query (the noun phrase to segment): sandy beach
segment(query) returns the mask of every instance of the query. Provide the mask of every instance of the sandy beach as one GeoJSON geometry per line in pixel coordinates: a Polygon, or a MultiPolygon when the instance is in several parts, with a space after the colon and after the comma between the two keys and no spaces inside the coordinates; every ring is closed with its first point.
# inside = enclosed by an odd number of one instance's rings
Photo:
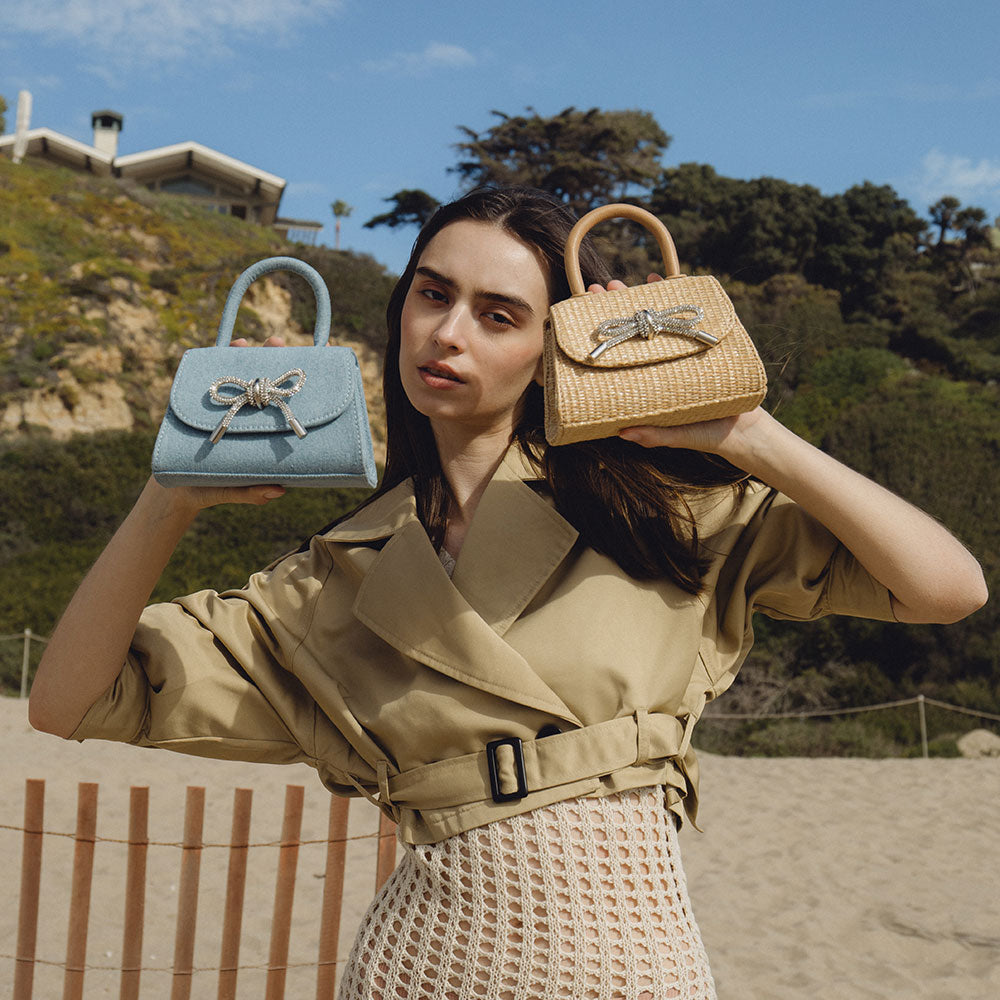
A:
{"type": "MultiPolygon", "coordinates": [[[[1000,996],[1000,758],[969,760],[749,759],[703,756],[701,833],[686,824],[681,837],[689,885],[722,1000],[844,1000],[850,998],[989,1000],[1000,996]]],[[[7,903],[0,912],[0,995],[8,995],[13,983],[25,778],[45,779],[45,831],[70,834],[75,828],[78,781],[99,783],[98,838],[87,957],[85,997],[118,997],[119,974],[97,968],[120,963],[125,847],[112,841],[126,837],[130,785],[150,786],[150,838],[168,845],[181,841],[186,785],[206,787],[205,842],[218,845],[229,841],[234,788],[253,789],[252,843],[279,839],[286,784],[305,786],[304,841],[325,839],[329,799],[311,769],[211,761],[100,743],[72,744],[29,730],[24,702],[0,698],[0,745],[3,749],[0,849],[8,877],[7,903]]],[[[69,837],[44,837],[35,998],[62,996],[73,845],[69,837]]],[[[167,996],[173,955],[180,853],[176,846],[150,846],[145,917],[143,996],[167,996]]],[[[287,997],[313,997],[325,844],[314,844],[300,850],[287,997]]],[[[341,938],[342,960],[373,888],[376,811],[364,800],[352,803],[347,883],[341,938]]],[[[266,967],[273,905],[277,849],[252,848],[240,964],[266,967]]],[[[196,968],[217,967],[228,851],[206,846],[201,867],[196,968]]],[[[264,971],[248,968],[239,973],[239,996],[263,997],[264,971]]],[[[192,996],[215,997],[217,973],[195,972],[192,996]]]]}

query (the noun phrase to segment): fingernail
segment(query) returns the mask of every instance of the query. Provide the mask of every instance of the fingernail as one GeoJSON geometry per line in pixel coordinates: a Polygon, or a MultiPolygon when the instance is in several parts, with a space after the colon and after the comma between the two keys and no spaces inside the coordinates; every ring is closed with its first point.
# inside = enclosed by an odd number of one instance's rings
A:
{"type": "Polygon", "coordinates": [[[284,495],[285,491],[283,488],[273,488],[275,489],[268,490],[264,492],[264,497],[269,500],[278,498],[284,495]]]}

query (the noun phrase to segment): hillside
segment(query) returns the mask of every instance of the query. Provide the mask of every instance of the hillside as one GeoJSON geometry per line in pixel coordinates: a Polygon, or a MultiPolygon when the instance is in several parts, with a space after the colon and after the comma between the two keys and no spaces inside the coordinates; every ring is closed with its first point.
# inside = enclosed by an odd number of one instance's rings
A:
{"type": "MultiPolygon", "coordinates": [[[[308,259],[327,280],[333,304],[333,340],[354,348],[361,362],[377,445],[384,440],[379,384],[381,347],[384,342],[384,304],[393,280],[374,260],[344,252],[281,243],[272,232],[227,216],[212,215],[186,201],[32,162],[17,166],[0,156],[0,444],[42,434],[62,441],[79,432],[144,430],[159,424],[176,365],[185,348],[212,345],[226,293],[238,273],[255,259],[284,253],[308,259]]],[[[255,342],[279,332],[291,343],[311,343],[312,293],[301,279],[286,274],[262,279],[250,287],[237,331],[255,342]]]]}

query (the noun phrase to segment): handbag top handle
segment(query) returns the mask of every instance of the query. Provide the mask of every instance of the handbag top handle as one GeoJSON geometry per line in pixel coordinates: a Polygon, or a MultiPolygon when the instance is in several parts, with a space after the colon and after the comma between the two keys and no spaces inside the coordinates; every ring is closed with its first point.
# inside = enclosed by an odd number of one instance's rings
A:
{"type": "Polygon", "coordinates": [[[240,304],[251,283],[263,275],[278,270],[286,270],[299,274],[309,282],[316,299],[316,319],[314,329],[314,344],[318,347],[325,346],[330,338],[331,307],[328,289],[323,279],[314,268],[302,261],[292,257],[278,256],[263,259],[247,268],[236,280],[229,293],[221,316],[215,347],[229,347],[240,304]]]}
{"type": "Polygon", "coordinates": [[[579,263],[579,248],[584,235],[595,225],[609,218],[628,218],[641,224],[654,235],[660,249],[667,277],[675,277],[680,275],[679,261],[672,238],[663,223],[655,216],[640,207],[624,203],[613,203],[594,209],[578,220],[568,236],[564,255],[567,278],[572,295],[583,295],[585,291],[579,263]]]}

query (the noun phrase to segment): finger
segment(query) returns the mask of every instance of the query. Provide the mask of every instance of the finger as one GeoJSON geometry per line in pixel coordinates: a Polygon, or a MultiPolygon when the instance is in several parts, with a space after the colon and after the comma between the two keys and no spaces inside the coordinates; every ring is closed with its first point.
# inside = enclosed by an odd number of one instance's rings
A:
{"type": "Polygon", "coordinates": [[[627,285],[619,279],[611,279],[606,287],[598,283],[594,283],[588,286],[587,292],[601,292],[626,289],[627,285]]]}
{"type": "Polygon", "coordinates": [[[668,427],[642,426],[635,426],[621,429],[618,433],[621,438],[632,442],[646,448],[657,447],[682,447],[683,443],[679,439],[681,435],[676,428],[668,427]]]}
{"type": "Polygon", "coordinates": [[[253,498],[250,502],[257,503],[262,505],[281,497],[286,493],[285,487],[275,484],[269,484],[259,487],[249,487],[253,498]]]}
{"type": "Polygon", "coordinates": [[[266,339],[263,346],[276,347],[285,347],[285,339],[279,336],[271,336],[266,339]]]}
{"type": "Polygon", "coordinates": [[[245,347],[249,346],[248,341],[244,338],[238,338],[230,341],[230,346],[241,347],[245,347]]]}
{"type": "Polygon", "coordinates": [[[236,488],[232,491],[238,496],[230,498],[230,502],[259,505],[263,505],[284,495],[286,491],[284,487],[275,484],[264,485],[236,488]]]}
{"type": "Polygon", "coordinates": [[[248,504],[262,506],[273,500],[280,498],[286,491],[284,487],[274,484],[267,484],[244,487],[221,487],[211,495],[209,506],[213,506],[221,504],[248,504]]]}
{"type": "Polygon", "coordinates": [[[657,282],[665,280],[661,275],[654,273],[650,273],[647,277],[647,283],[652,283],[657,282]]]}

